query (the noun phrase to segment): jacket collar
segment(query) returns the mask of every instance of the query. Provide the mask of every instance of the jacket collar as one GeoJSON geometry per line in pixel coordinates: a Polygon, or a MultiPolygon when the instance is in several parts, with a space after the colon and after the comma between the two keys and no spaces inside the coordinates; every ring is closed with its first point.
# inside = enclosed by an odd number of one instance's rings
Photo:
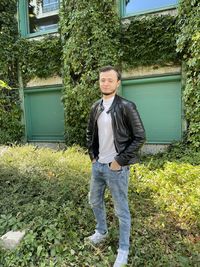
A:
{"type": "MultiPolygon", "coordinates": [[[[107,112],[108,113],[112,110],[113,110],[116,105],[118,102],[120,97],[116,94],[113,101],[111,106],[107,112]]],[[[100,112],[104,110],[103,101],[103,99],[101,99],[99,104],[98,111],[100,111],[100,112]]]]}
{"type": "Polygon", "coordinates": [[[119,96],[116,94],[113,101],[111,106],[107,112],[108,114],[113,108],[114,110],[114,108],[117,103],[119,99],[119,96]]]}

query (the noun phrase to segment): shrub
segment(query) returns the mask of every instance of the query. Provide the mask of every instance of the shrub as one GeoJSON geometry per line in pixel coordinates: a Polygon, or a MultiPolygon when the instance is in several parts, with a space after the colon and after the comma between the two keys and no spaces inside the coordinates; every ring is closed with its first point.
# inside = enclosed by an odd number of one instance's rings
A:
{"type": "MultiPolygon", "coordinates": [[[[118,226],[113,210],[110,194],[106,192],[105,198],[108,216],[109,236],[106,243],[97,248],[91,247],[84,243],[84,237],[89,235],[94,230],[95,224],[94,218],[88,203],[88,189],[91,163],[88,156],[82,148],[73,146],[65,151],[56,152],[49,149],[40,149],[32,146],[16,147],[9,147],[0,159],[0,208],[1,212],[0,221],[0,236],[9,230],[27,229],[25,237],[18,247],[13,251],[4,251],[0,249],[0,266],[9,267],[33,267],[38,266],[43,267],[96,266],[94,267],[109,266],[114,261],[117,248],[118,226]]],[[[131,175],[129,191],[130,201],[130,208],[133,219],[133,225],[131,235],[130,266],[198,266],[198,234],[197,229],[199,221],[199,207],[198,203],[199,195],[199,181],[198,177],[199,167],[184,163],[168,162],[161,168],[149,169],[147,160],[146,165],[136,165],[131,168],[131,175]]]]}
{"type": "Polygon", "coordinates": [[[63,43],[63,69],[64,85],[63,98],[65,111],[66,135],[66,141],[68,145],[75,143],[81,145],[85,145],[86,139],[86,127],[90,108],[93,103],[100,95],[97,82],[98,78],[98,69],[105,65],[118,65],[119,61],[120,47],[119,42],[120,28],[120,24],[116,8],[116,1],[110,0],[104,0],[100,1],[96,0],[92,1],[88,4],[87,0],[78,1],[70,0],[68,1],[62,1],[62,6],[60,14],[60,26],[63,43]]]}
{"type": "Polygon", "coordinates": [[[21,112],[18,94],[18,90],[13,90],[3,82],[1,80],[0,83],[0,134],[0,144],[13,143],[20,141],[22,137],[23,131],[21,123],[21,112]]]}

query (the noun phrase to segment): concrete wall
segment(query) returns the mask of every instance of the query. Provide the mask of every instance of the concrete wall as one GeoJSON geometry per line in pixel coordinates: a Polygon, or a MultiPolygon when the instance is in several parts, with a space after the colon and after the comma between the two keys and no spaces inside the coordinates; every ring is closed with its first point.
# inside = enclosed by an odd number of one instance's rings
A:
{"type": "Polygon", "coordinates": [[[138,67],[128,71],[123,71],[122,74],[122,78],[125,79],[137,78],[141,77],[150,76],[174,74],[180,74],[181,72],[181,66],[178,66],[170,65],[168,66],[160,67],[156,66],[138,67]]]}
{"type": "Polygon", "coordinates": [[[54,85],[56,84],[61,85],[62,83],[62,78],[58,76],[54,76],[46,79],[36,78],[35,78],[30,81],[27,83],[27,87],[42,86],[54,85]]]}

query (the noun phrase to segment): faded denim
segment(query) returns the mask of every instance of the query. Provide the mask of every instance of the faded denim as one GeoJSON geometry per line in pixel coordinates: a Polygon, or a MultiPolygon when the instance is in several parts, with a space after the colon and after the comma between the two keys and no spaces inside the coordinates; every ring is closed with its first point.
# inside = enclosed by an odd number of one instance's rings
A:
{"type": "Polygon", "coordinates": [[[104,203],[104,195],[106,187],[108,187],[111,193],[115,209],[115,213],[119,220],[119,248],[123,250],[129,250],[130,240],[130,232],[131,222],[130,213],[128,205],[128,190],[129,170],[129,166],[123,166],[121,170],[117,171],[111,170],[108,164],[103,164],[98,162],[92,163],[92,174],[90,186],[89,201],[93,211],[97,222],[96,229],[99,233],[104,234],[107,230],[106,215],[106,211],[104,203]]]}

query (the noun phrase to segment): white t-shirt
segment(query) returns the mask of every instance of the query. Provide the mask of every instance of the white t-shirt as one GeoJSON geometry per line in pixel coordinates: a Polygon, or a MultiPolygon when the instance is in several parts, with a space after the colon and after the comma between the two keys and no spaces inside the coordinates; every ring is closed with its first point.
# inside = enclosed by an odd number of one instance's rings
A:
{"type": "Polygon", "coordinates": [[[110,113],[107,113],[107,112],[112,104],[112,103],[114,99],[114,95],[112,98],[104,100],[103,101],[104,110],[103,111],[100,115],[97,121],[98,128],[99,142],[99,157],[98,161],[101,163],[108,163],[112,162],[117,154],[114,143],[114,139],[113,132],[111,117],[110,113]]]}

